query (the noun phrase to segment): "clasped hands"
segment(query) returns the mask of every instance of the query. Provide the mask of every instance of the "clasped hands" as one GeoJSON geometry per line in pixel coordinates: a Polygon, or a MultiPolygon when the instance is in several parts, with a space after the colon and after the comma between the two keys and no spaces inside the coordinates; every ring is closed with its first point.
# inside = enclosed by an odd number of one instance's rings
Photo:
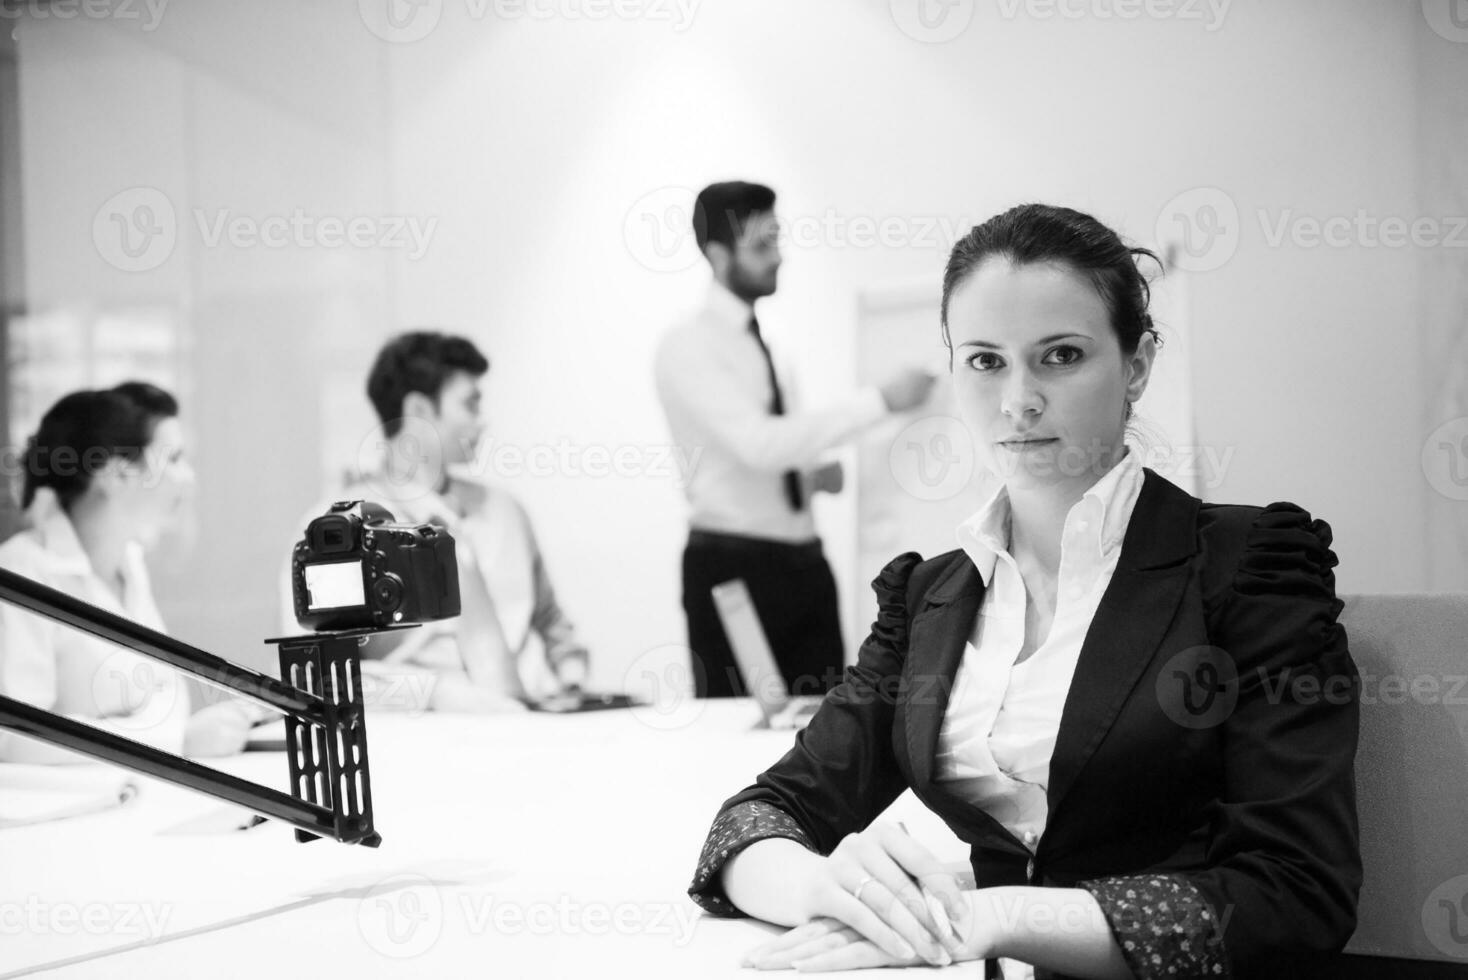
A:
{"type": "Polygon", "coordinates": [[[991,930],[980,920],[954,874],[944,870],[936,858],[896,824],[881,822],[843,839],[805,885],[802,905],[808,922],[747,953],[742,964],[759,969],[794,969],[811,972],[929,964],[938,966],[985,957],[992,943],[991,930]]]}

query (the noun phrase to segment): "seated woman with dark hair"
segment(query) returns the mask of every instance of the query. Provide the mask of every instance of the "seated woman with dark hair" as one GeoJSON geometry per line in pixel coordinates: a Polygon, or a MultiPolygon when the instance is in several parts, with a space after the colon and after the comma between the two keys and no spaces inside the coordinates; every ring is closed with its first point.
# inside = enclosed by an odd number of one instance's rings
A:
{"type": "Polygon", "coordinates": [[[711,915],[745,915],[796,928],[749,954],[750,966],[816,970],[989,958],[1004,976],[1199,977],[1275,975],[1342,946],[1352,933],[1361,874],[1353,781],[1360,683],[1337,615],[1330,527],[1289,502],[1261,507],[1204,503],[1141,465],[1124,440],[1133,405],[1144,393],[1157,348],[1139,255],[1096,219],[1069,209],[1026,204],[980,224],[954,247],[944,276],[941,319],[962,414],[997,485],[956,535],[961,548],[925,561],[912,552],[893,559],[875,581],[879,616],[857,659],[785,756],[724,805],[714,821],[689,893],[711,915]],[[967,890],[921,845],[878,817],[908,787],[968,845],[977,888],[967,890]]]}
{"type": "MultiPolygon", "coordinates": [[[[173,397],[158,387],[132,381],[111,390],[81,391],[63,397],[45,414],[27,449],[23,502],[29,526],[0,545],[0,566],[162,632],[164,627],[151,591],[142,551],[177,518],[179,507],[193,482],[173,397]]],[[[9,604],[0,604],[0,693],[171,752],[199,756],[232,754],[242,749],[252,722],[265,710],[238,700],[226,700],[192,714],[188,690],[181,673],[159,662],[9,604]]],[[[11,733],[0,732],[0,762],[79,763],[86,757],[11,733]]]]}

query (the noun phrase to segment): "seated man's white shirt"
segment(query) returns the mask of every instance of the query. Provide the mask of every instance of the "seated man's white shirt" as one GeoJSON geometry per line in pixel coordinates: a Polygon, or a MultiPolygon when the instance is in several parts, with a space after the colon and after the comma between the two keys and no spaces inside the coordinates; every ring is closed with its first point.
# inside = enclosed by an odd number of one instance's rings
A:
{"type": "MultiPolygon", "coordinates": [[[[401,523],[432,523],[445,527],[455,540],[463,615],[430,623],[409,632],[388,657],[394,662],[415,664],[438,671],[467,670],[470,676],[515,697],[524,693],[518,667],[521,656],[537,639],[542,643],[549,668],[554,673],[568,657],[584,650],[556,600],[528,518],[519,502],[505,490],[458,477],[452,477],[445,495],[394,483],[378,474],[351,482],[302,518],[300,530],[337,500],[365,499],[385,506],[401,523]],[[478,646],[467,661],[458,639],[467,632],[476,637],[478,646]],[[476,676],[475,663],[490,677],[476,676]]],[[[296,634],[301,629],[295,621],[288,560],[283,578],[282,612],[286,630],[296,634]]],[[[376,669],[366,660],[364,670],[376,669]]]]}
{"type": "MultiPolygon", "coordinates": [[[[183,675],[162,663],[5,602],[0,605],[0,693],[176,754],[182,751],[191,705],[183,675]]],[[[26,513],[31,526],[0,544],[0,566],[162,633],[163,621],[154,601],[140,544],[129,544],[121,571],[123,590],[121,600],[95,573],[69,519],[51,490],[42,488],[26,513]]],[[[0,760],[44,763],[85,761],[83,756],[12,733],[0,732],[0,760]]]]}
{"type": "MultiPolygon", "coordinates": [[[[1130,451],[1069,510],[1064,526],[1055,610],[1048,636],[1024,661],[1016,663],[1025,638],[1027,597],[1025,585],[1009,547],[1010,511],[1008,494],[1001,483],[981,508],[958,528],[958,541],[978,570],[986,586],[972,636],[965,649],[939,735],[935,779],[994,817],[1033,853],[1045,828],[1050,764],[1063,711],[1084,639],[1117,565],[1123,540],[1145,476],[1135,453],[1130,451]]],[[[1006,980],[1033,977],[1026,964],[1002,960],[1006,980]]]]}

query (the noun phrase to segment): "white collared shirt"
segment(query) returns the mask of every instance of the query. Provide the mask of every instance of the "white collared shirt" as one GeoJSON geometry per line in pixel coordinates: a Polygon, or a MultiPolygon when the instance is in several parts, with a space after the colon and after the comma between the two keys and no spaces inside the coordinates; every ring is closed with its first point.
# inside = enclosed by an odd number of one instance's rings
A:
{"type": "MultiPolygon", "coordinates": [[[[182,751],[191,701],[182,675],[169,666],[8,603],[0,603],[0,693],[176,754],[182,751]]],[[[154,600],[140,544],[129,543],[120,569],[123,589],[121,598],[96,574],[66,514],[51,490],[42,488],[27,512],[31,525],[0,544],[0,566],[160,632],[165,628],[154,600]]],[[[48,763],[85,761],[80,755],[7,732],[0,732],[0,761],[48,763]]]]}
{"type": "Polygon", "coordinates": [[[696,529],[788,541],[809,541],[816,536],[810,508],[792,509],[784,491],[783,472],[814,467],[820,454],[885,417],[886,406],[877,387],[862,388],[841,401],[818,411],[798,411],[789,372],[777,372],[788,414],[770,415],[771,391],[766,363],[758,342],[748,329],[753,309],[715,281],[702,308],[672,328],[662,337],[655,358],[656,384],[672,437],[691,465],[684,491],[691,506],[690,525],[696,529]]]}
{"type": "Polygon", "coordinates": [[[984,505],[957,529],[958,540],[987,585],[973,632],[956,676],[954,689],[940,732],[935,770],[937,779],[970,802],[983,808],[1033,851],[1045,828],[1050,764],[1062,713],[1085,636],[1117,565],[1123,539],[1145,477],[1136,453],[1130,450],[1068,511],[1063,531],[1055,611],[1048,635],[1027,659],[1016,664],[1025,636],[1027,594],[1016,563],[1009,550],[1010,510],[1008,492],[1001,483],[984,505]]]}
{"type": "MultiPolygon", "coordinates": [[[[382,472],[360,475],[305,513],[297,525],[303,529],[335,501],[365,499],[386,507],[398,522],[439,524],[456,539],[455,556],[459,572],[462,615],[423,624],[394,649],[392,658],[446,671],[466,667],[459,639],[462,630],[477,638],[476,654],[501,687],[512,692],[537,683],[532,664],[522,664],[526,651],[538,646],[545,659],[545,671],[564,682],[583,682],[585,648],[558,602],[528,516],[520,502],[504,489],[453,475],[447,496],[414,485],[395,482],[382,472]],[[531,668],[531,676],[521,681],[521,668],[531,668]]],[[[282,628],[287,635],[301,631],[294,614],[291,558],[283,563],[279,581],[282,628]]],[[[372,660],[363,660],[364,670],[377,669],[372,660]]]]}

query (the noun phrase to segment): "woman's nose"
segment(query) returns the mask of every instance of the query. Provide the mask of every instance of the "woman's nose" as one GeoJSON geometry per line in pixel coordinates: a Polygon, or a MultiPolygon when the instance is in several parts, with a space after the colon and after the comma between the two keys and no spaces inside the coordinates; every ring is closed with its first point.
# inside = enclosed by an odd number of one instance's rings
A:
{"type": "Polygon", "coordinates": [[[1044,408],[1044,399],[1032,376],[1022,369],[1014,369],[1005,383],[1001,401],[1001,410],[1006,416],[1017,418],[1027,414],[1039,414],[1044,408]]]}

